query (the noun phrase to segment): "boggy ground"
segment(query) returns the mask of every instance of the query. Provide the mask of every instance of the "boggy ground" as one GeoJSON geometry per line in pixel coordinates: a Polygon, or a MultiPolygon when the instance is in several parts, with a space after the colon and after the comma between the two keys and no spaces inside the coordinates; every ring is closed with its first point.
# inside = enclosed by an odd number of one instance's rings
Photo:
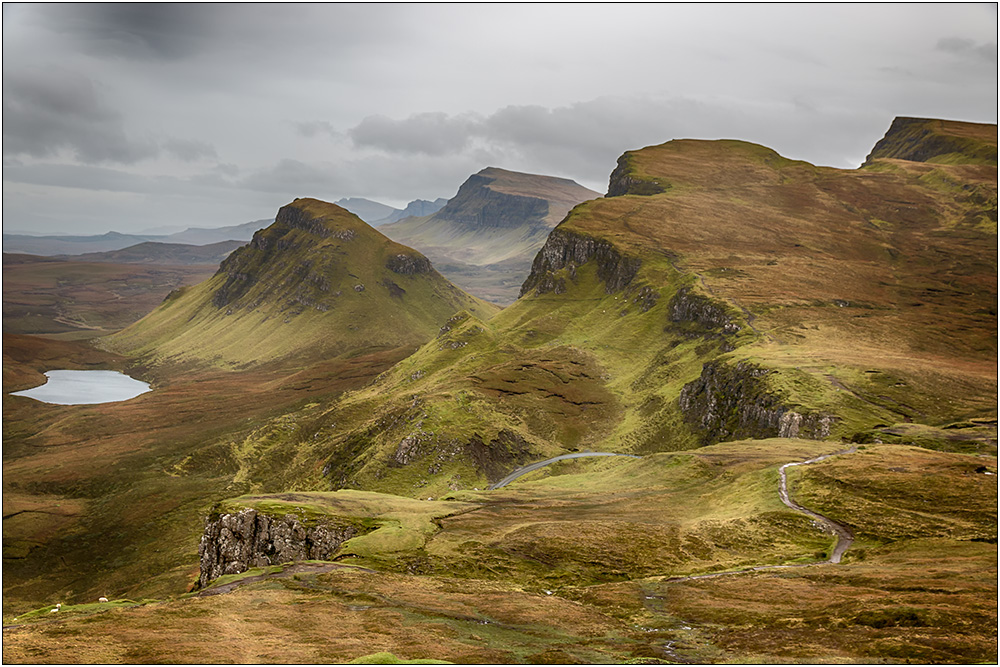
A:
{"type": "Polygon", "coordinates": [[[691,662],[983,662],[996,657],[996,457],[938,452],[898,445],[860,445],[859,451],[789,470],[791,496],[805,506],[830,511],[859,537],[839,566],[821,562],[834,540],[777,500],[777,466],[835,450],[838,444],[791,440],[730,442],[689,452],[651,455],[642,460],[582,459],[552,465],[495,492],[457,492],[436,502],[354,491],[247,496],[225,502],[222,511],[250,505],[261,511],[316,516],[325,512],[373,518],[382,528],[344,544],[337,563],[276,567],[223,577],[203,592],[135,607],[64,607],[57,617],[45,608],[16,621],[7,614],[4,662],[343,662],[383,650],[404,658],[428,658],[462,663],[691,662]],[[942,484],[955,490],[964,503],[924,503],[942,484]],[[741,571],[760,562],[801,566],[752,572],[741,571]],[[607,540],[608,528],[633,529],[627,539],[607,540]],[[684,574],[732,572],[715,578],[689,579],[684,574]]]}

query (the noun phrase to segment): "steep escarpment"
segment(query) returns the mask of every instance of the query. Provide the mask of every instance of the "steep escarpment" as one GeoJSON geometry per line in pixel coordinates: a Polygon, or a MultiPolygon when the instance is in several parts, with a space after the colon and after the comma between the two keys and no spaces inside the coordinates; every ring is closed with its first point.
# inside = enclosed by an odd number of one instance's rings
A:
{"type": "Polygon", "coordinates": [[[517,289],[528,272],[535,254],[545,241],[549,232],[576,204],[600,195],[567,179],[521,173],[490,167],[470,176],[443,208],[429,216],[408,218],[379,228],[393,239],[419,249],[428,255],[444,275],[472,293],[506,305],[518,296],[517,289]]]}
{"type": "Polygon", "coordinates": [[[681,390],[678,402],[686,422],[694,428],[704,445],[732,440],[753,438],[757,439],[774,437],[823,439],[830,435],[835,416],[818,412],[798,411],[783,403],[782,398],[774,394],[764,378],[775,371],[740,362],[732,365],[714,361],[705,364],[698,379],[685,385],[681,390]]]}
{"type": "Polygon", "coordinates": [[[438,220],[452,223],[457,226],[478,229],[519,227],[525,224],[541,224],[549,212],[549,201],[539,197],[514,194],[490,187],[497,179],[496,175],[499,170],[488,169],[471,176],[463,183],[458,192],[436,215],[438,220]]]}
{"type": "Polygon", "coordinates": [[[886,134],[874,147],[864,164],[869,165],[878,158],[888,158],[922,162],[957,164],[997,164],[997,125],[960,122],[926,118],[896,117],[886,134]]]}
{"type": "Polygon", "coordinates": [[[243,508],[237,512],[220,514],[207,518],[204,532],[199,545],[200,572],[198,586],[203,588],[220,576],[239,573],[255,568],[302,560],[332,560],[344,542],[369,530],[347,520],[337,521],[331,518],[309,522],[294,514],[271,516],[251,508],[243,508]]]}
{"type": "Polygon", "coordinates": [[[608,294],[622,289],[632,281],[641,266],[639,258],[623,255],[611,242],[564,230],[558,229],[553,231],[533,261],[531,272],[521,287],[520,296],[530,293],[542,294],[549,292],[560,294],[566,291],[565,277],[556,274],[565,268],[570,279],[575,278],[576,267],[590,261],[595,262],[598,277],[602,280],[608,294]]]}
{"type": "Polygon", "coordinates": [[[436,272],[423,254],[394,242],[339,206],[312,199],[299,199],[279,210],[273,225],[255,233],[250,243],[229,255],[211,280],[172,294],[157,310],[127,329],[104,341],[109,348],[161,360],[198,361],[232,366],[260,363],[290,356],[330,357],[361,349],[395,348],[404,345],[418,345],[429,339],[449,316],[462,309],[489,317],[496,309],[461,291],[436,272]]]}
{"type": "Polygon", "coordinates": [[[657,179],[640,176],[632,160],[633,151],[624,153],[618,160],[616,167],[610,176],[607,197],[615,197],[627,195],[636,195],[649,196],[665,192],[670,185],[661,184],[657,179]]]}

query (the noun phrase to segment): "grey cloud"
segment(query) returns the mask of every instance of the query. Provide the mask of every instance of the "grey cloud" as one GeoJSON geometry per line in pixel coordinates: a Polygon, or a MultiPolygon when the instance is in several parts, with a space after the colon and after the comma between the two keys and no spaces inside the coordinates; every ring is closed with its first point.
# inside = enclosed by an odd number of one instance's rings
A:
{"type": "Polygon", "coordinates": [[[135,59],[179,59],[192,55],[217,23],[218,14],[212,6],[183,3],[55,3],[38,7],[38,19],[55,31],[75,38],[85,51],[96,55],[135,59]]]}
{"type": "Polygon", "coordinates": [[[941,38],[936,45],[936,50],[947,52],[963,58],[980,62],[986,64],[992,64],[995,69],[997,62],[998,46],[996,42],[978,43],[971,39],[956,37],[941,38]]]}
{"type": "Polygon", "coordinates": [[[162,148],[184,161],[191,162],[204,158],[215,158],[217,155],[215,148],[208,143],[196,140],[191,140],[175,138],[170,138],[161,142],[162,148]]]}
{"type": "Polygon", "coordinates": [[[321,198],[327,193],[340,191],[345,180],[343,169],[327,165],[310,164],[292,159],[282,159],[272,167],[254,172],[237,182],[238,187],[250,190],[273,193],[284,193],[295,196],[313,196],[321,198]]]}
{"type": "Polygon", "coordinates": [[[293,121],[292,123],[297,133],[306,138],[312,138],[321,134],[325,134],[335,138],[342,134],[335,130],[331,123],[327,121],[315,120],[317,121],[293,121]]]}
{"type": "Polygon", "coordinates": [[[444,155],[460,151],[468,144],[470,135],[480,123],[473,115],[449,116],[442,112],[430,112],[412,115],[402,120],[394,120],[382,115],[368,116],[357,126],[349,130],[348,134],[356,146],[378,148],[393,152],[413,154],[444,155]]]}
{"type": "Polygon", "coordinates": [[[133,163],[158,153],[157,145],[147,140],[137,140],[126,136],[121,115],[106,104],[93,82],[84,75],[64,69],[28,67],[18,71],[4,73],[3,88],[3,117],[4,155],[29,155],[35,157],[47,157],[65,149],[73,150],[79,160],[86,163],[113,161],[124,163],[133,163]]]}

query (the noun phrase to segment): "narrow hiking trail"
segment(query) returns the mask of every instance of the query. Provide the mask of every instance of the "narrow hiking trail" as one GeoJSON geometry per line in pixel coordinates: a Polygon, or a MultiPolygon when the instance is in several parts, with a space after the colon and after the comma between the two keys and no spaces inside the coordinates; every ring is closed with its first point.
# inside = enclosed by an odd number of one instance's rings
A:
{"type": "Polygon", "coordinates": [[[843,555],[854,541],[854,535],[848,527],[800,505],[790,498],[788,490],[786,469],[790,467],[813,464],[840,455],[857,452],[857,447],[853,446],[849,448],[803,461],[786,463],[779,468],[779,497],[783,503],[791,509],[808,515],[826,532],[832,533],[838,538],[828,560],[815,562],[778,565],[761,565],[737,570],[698,575],[675,577],[668,577],[662,581],[669,583],[736,575],[772,569],[784,569],[810,566],[827,563],[839,564],[843,555]]]}

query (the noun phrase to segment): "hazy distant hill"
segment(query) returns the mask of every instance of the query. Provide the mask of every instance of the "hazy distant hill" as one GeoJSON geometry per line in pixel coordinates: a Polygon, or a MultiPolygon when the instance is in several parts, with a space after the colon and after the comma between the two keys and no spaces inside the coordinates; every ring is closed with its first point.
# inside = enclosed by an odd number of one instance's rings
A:
{"type": "Polygon", "coordinates": [[[160,241],[167,237],[161,236],[144,236],[110,232],[100,235],[77,236],[69,235],[47,236],[33,236],[17,234],[3,234],[3,252],[20,253],[45,256],[60,255],[73,255],[91,252],[100,252],[116,250],[147,241],[160,241]]]}
{"type": "Polygon", "coordinates": [[[119,250],[75,255],[56,256],[60,259],[69,259],[84,262],[128,263],[154,265],[174,265],[197,264],[216,265],[226,258],[232,251],[246,244],[239,240],[218,242],[204,245],[195,245],[179,243],[145,242],[119,250]]]}
{"type": "Polygon", "coordinates": [[[236,225],[217,228],[189,228],[183,231],[168,235],[162,241],[170,243],[180,243],[198,245],[204,245],[218,243],[226,241],[249,241],[257,230],[264,228],[273,223],[273,219],[262,219],[236,225]]]}
{"type": "Polygon", "coordinates": [[[368,199],[356,197],[343,198],[335,202],[335,204],[353,213],[367,223],[370,224],[399,212],[399,209],[377,202],[368,199]]]}
{"type": "Polygon", "coordinates": [[[169,297],[160,308],[119,334],[106,339],[109,348],[159,359],[202,360],[225,366],[261,363],[296,355],[325,358],[357,349],[382,349],[422,343],[431,337],[452,313],[464,309],[489,316],[496,308],[464,293],[442,277],[420,253],[392,241],[343,208],[313,199],[298,199],[280,210],[273,225],[256,233],[250,243],[229,255],[213,278],[169,297]]]}
{"type": "Polygon", "coordinates": [[[145,242],[181,243],[195,245],[204,245],[229,241],[249,241],[255,231],[267,226],[271,221],[266,219],[236,225],[217,228],[189,228],[183,231],[168,235],[144,235],[124,234],[112,231],[101,235],[78,236],[69,235],[38,236],[18,234],[3,234],[3,246],[5,252],[21,253],[45,256],[62,255],[78,255],[86,253],[96,253],[119,250],[145,242]]]}
{"type": "Polygon", "coordinates": [[[501,304],[512,303],[530,266],[531,259],[544,242],[549,232],[575,205],[601,195],[567,179],[522,173],[489,167],[470,177],[444,207],[432,215],[405,219],[380,228],[387,236],[419,249],[428,255],[445,276],[471,293],[501,304]]]}
{"type": "Polygon", "coordinates": [[[447,204],[448,200],[443,198],[439,198],[432,202],[425,200],[416,200],[412,201],[402,210],[397,210],[392,214],[384,218],[370,223],[374,226],[378,226],[393,223],[408,217],[417,217],[430,215],[437,212],[447,204]]]}

